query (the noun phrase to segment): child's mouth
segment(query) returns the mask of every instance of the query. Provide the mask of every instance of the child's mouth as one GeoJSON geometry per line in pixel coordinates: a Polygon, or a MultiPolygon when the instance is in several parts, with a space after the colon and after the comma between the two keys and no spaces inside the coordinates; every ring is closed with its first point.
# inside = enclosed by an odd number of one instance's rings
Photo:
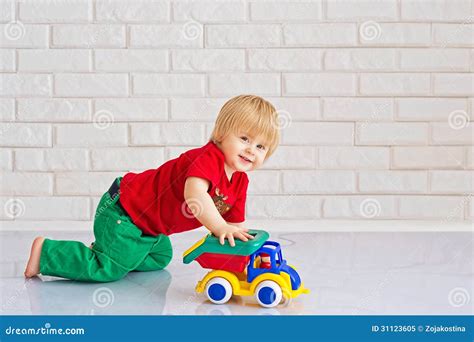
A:
{"type": "Polygon", "coordinates": [[[252,161],[240,155],[239,156],[241,159],[242,160],[246,163],[252,163],[252,161]]]}

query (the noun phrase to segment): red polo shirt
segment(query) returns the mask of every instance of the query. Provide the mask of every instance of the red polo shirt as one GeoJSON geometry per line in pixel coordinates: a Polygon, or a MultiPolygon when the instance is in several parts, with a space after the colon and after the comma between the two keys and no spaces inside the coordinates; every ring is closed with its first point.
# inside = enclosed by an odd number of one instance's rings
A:
{"type": "MultiPolygon", "coordinates": [[[[203,178],[211,182],[208,192],[213,199],[216,207],[226,221],[236,223],[245,221],[245,207],[248,178],[245,172],[234,172],[230,182],[227,177],[224,168],[224,154],[212,141],[200,148],[193,149],[181,154],[178,158],[170,160],[156,169],[147,170],[141,173],[129,173],[125,174],[120,184],[120,202],[133,221],[145,234],[155,236],[159,234],[168,235],[194,229],[202,225],[193,215],[184,198],[184,187],[186,179],[191,176],[203,178]]],[[[199,210],[199,204],[196,202],[196,209],[199,210]]]]}

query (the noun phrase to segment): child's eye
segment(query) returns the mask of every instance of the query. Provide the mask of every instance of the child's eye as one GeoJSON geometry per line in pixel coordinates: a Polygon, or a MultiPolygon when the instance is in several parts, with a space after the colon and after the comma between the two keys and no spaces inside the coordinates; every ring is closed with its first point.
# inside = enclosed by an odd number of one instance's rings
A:
{"type": "Polygon", "coordinates": [[[250,140],[245,136],[243,136],[242,135],[241,140],[246,142],[250,140]]]}
{"type": "Polygon", "coordinates": [[[260,144],[256,146],[258,147],[256,148],[263,150],[265,150],[265,146],[264,146],[260,144]]]}

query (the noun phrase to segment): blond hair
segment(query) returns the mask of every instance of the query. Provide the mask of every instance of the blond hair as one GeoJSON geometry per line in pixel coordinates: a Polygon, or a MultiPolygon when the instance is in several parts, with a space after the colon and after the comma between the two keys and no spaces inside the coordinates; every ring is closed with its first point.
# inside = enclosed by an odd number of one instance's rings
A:
{"type": "Polygon", "coordinates": [[[220,142],[230,133],[238,134],[240,132],[245,132],[252,136],[256,136],[261,135],[264,140],[263,144],[267,150],[266,159],[272,155],[278,145],[280,137],[277,112],[272,104],[259,96],[251,95],[239,95],[228,100],[221,109],[216,120],[214,128],[210,138],[211,141],[220,142]]]}

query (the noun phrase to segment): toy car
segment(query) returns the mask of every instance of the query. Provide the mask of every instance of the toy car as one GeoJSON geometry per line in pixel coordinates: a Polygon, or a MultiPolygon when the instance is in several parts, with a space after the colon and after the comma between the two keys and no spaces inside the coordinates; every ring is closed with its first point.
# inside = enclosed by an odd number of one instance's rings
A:
{"type": "Polygon", "coordinates": [[[253,296],[261,306],[269,308],[277,305],[283,300],[288,300],[296,297],[303,293],[309,293],[309,290],[305,288],[296,270],[283,259],[280,244],[273,241],[268,241],[269,234],[262,230],[250,230],[249,233],[255,238],[246,242],[239,240],[235,240],[236,246],[232,247],[227,244],[221,245],[215,236],[209,234],[197,242],[183,254],[183,262],[187,264],[195,260],[204,268],[213,269],[196,285],[196,292],[200,293],[205,292],[209,300],[216,304],[225,304],[233,295],[246,296],[253,296]]]}

